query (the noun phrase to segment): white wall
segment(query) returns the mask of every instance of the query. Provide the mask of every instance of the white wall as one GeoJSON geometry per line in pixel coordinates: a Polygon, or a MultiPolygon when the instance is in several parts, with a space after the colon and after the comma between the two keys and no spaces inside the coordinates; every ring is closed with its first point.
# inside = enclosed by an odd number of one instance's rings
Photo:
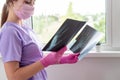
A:
{"type": "Polygon", "coordinates": [[[6,77],[3,64],[1,60],[1,57],[0,60],[0,80],[7,80],[6,77]]]}
{"type": "Polygon", "coordinates": [[[85,58],[81,61],[80,61],[77,63],[73,65],[60,65],[52,66],[47,68],[48,73],[48,77],[49,79],[47,80],[120,80],[120,58],[85,58]]]}
{"type": "MultiPolygon", "coordinates": [[[[50,66],[47,68],[48,76],[48,80],[120,80],[120,57],[114,57],[116,58],[112,57],[86,57],[88,58],[84,58],[81,62],[80,60],[78,63],[71,65],[60,65],[50,66]]],[[[3,66],[2,62],[0,60],[0,80],[8,80],[5,77],[3,66]]]]}

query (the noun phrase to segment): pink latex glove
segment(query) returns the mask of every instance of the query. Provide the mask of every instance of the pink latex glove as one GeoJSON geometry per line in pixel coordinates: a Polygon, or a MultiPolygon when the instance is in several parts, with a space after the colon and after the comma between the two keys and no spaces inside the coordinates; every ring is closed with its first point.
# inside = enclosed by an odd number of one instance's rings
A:
{"type": "Polygon", "coordinates": [[[50,65],[57,64],[59,63],[62,56],[67,49],[66,45],[65,47],[64,47],[57,52],[52,52],[47,55],[48,56],[43,57],[40,61],[44,67],[46,67],[50,65]]]}
{"type": "Polygon", "coordinates": [[[60,64],[65,64],[66,63],[70,64],[75,63],[78,61],[78,56],[81,54],[77,53],[75,54],[70,54],[66,56],[63,56],[60,60],[60,64]]]}

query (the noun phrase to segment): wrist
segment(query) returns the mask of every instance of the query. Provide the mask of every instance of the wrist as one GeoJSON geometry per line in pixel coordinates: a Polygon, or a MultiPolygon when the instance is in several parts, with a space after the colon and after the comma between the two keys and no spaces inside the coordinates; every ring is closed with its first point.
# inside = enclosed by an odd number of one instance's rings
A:
{"type": "Polygon", "coordinates": [[[45,68],[41,62],[40,61],[39,59],[36,63],[38,64],[39,68],[44,69],[45,68]]]}
{"type": "Polygon", "coordinates": [[[40,58],[40,63],[41,63],[43,67],[47,67],[48,65],[44,58],[42,58],[41,60],[40,58]]]}

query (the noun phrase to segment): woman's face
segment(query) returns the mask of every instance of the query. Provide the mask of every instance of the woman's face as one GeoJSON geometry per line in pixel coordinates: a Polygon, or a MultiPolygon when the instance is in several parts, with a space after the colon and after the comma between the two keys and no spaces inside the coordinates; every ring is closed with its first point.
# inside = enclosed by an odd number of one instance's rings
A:
{"type": "Polygon", "coordinates": [[[34,6],[35,0],[16,0],[14,1],[13,2],[13,7],[17,9],[18,11],[20,9],[23,4],[27,4],[31,6],[34,6]]]}

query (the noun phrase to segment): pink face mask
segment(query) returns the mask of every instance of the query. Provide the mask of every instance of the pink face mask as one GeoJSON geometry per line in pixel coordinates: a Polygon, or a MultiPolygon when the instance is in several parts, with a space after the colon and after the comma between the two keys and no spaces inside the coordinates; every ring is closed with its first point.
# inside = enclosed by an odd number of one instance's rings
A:
{"type": "Polygon", "coordinates": [[[32,16],[34,12],[34,7],[27,4],[23,4],[23,6],[18,10],[14,8],[14,10],[15,14],[19,17],[18,18],[22,19],[26,19],[32,16]]]}

